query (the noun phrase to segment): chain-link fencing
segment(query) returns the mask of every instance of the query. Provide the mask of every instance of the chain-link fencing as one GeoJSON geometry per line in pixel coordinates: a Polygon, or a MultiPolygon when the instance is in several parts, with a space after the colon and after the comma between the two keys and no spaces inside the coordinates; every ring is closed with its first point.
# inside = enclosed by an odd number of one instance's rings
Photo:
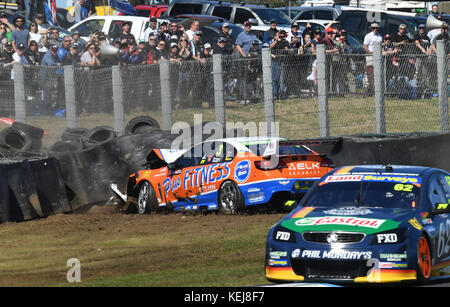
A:
{"type": "Polygon", "coordinates": [[[211,57],[200,61],[171,60],[157,64],[92,68],[84,67],[62,67],[32,66],[16,64],[0,68],[0,116],[13,118],[43,128],[46,132],[43,141],[44,146],[50,147],[67,127],[81,127],[90,129],[99,126],[112,126],[119,134],[123,133],[127,122],[134,117],[148,115],[156,119],[163,128],[170,129],[173,124],[181,121],[190,125],[208,121],[236,123],[250,135],[256,133],[267,134],[265,123],[273,121],[279,123],[279,136],[295,139],[368,133],[448,132],[447,52],[422,53],[415,45],[407,45],[399,52],[386,46],[379,46],[379,53],[368,55],[360,49],[352,49],[331,53],[320,47],[314,52],[296,49],[276,51],[265,48],[245,58],[234,56],[211,57]],[[71,102],[75,106],[73,113],[68,106],[71,102]]]}

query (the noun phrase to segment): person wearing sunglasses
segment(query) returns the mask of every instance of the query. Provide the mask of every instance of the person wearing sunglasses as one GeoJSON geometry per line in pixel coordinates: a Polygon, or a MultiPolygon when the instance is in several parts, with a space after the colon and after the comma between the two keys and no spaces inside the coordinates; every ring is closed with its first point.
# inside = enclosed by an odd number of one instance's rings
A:
{"type": "Polygon", "coordinates": [[[34,66],[40,65],[40,56],[37,42],[33,40],[30,40],[29,47],[25,52],[25,57],[30,65],[36,65],[34,66]]]}
{"type": "Polygon", "coordinates": [[[57,52],[59,59],[63,66],[64,65],[73,65],[73,61],[72,56],[70,50],[71,39],[69,36],[65,36],[62,41],[62,43],[61,47],[59,47],[57,52]]]}
{"type": "Polygon", "coordinates": [[[252,25],[249,21],[244,21],[244,31],[240,33],[236,39],[236,43],[235,41],[237,51],[240,53],[243,58],[249,57],[249,52],[251,47],[254,40],[258,40],[258,38],[255,34],[251,29],[252,25]]]}
{"type": "Polygon", "coordinates": [[[17,51],[17,47],[19,44],[23,44],[27,48],[29,41],[30,36],[29,34],[29,30],[24,28],[25,23],[25,19],[19,16],[14,19],[14,22],[15,28],[12,32],[11,37],[11,41],[14,49],[16,53],[17,51]]]}

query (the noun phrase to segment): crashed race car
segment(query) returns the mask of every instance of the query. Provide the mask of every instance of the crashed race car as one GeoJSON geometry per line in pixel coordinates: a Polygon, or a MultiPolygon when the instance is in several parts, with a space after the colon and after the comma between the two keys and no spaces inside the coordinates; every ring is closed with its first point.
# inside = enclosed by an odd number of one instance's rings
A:
{"type": "Polygon", "coordinates": [[[425,282],[450,275],[450,174],[442,170],[426,167],[387,165],[365,165],[338,168],[323,177],[303,198],[297,208],[270,229],[267,238],[265,266],[266,278],[272,282],[313,281],[371,283],[414,281],[425,282]]]}
{"type": "Polygon", "coordinates": [[[123,210],[127,211],[135,207],[140,215],[165,208],[176,211],[197,211],[220,210],[233,215],[249,206],[271,203],[289,207],[302,197],[307,190],[322,176],[334,168],[334,162],[325,155],[320,154],[305,145],[328,145],[332,147],[331,153],[338,152],[343,139],[321,139],[314,141],[291,141],[275,138],[253,138],[244,137],[240,138],[228,138],[202,142],[188,150],[175,150],[153,149],[147,157],[145,168],[129,176],[125,194],[121,193],[115,184],[111,185],[112,189],[125,205],[123,210]]]}

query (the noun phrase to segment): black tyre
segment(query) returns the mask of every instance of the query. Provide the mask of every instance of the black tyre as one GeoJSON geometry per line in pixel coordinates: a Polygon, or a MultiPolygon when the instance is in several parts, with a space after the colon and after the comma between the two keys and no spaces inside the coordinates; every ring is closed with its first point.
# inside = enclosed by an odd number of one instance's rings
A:
{"type": "Polygon", "coordinates": [[[23,131],[28,134],[31,138],[36,139],[42,139],[42,138],[44,134],[44,130],[41,128],[30,125],[25,123],[15,121],[12,125],[12,129],[13,128],[17,130],[23,131]]]}
{"type": "Polygon", "coordinates": [[[242,194],[237,184],[233,181],[225,181],[221,186],[219,190],[218,203],[220,210],[228,214],[235,214],[241,211],[245,208],[245,202],[242,194]]]}
{"type": "Polygon", "coordinates": [[[39,147],[40,149],[40,140],[33,140],[27,132],[20,130],[18,130],[12,127],[4,128],[0,133],[0,144],[9,148],[14,151],[31,151],[39,147]]]}
{"type": "Polygon", "coordinates": [[[117,137],[116,133],[111,127],[107,126],[100,126],[92,129],[85,135],[81,138],[83,146],[83,147],[87,148],[96,145],[104,143],[109,141],[117,137]]]}
{"type": "Polygon", "coordinates": [[[143,133],[154,130],[160,130],[160,127],[158,122],[153,118],[149,116],[140,116],[132,119],[128,122],[125,128],[125,134],[132,134],[143,133]]]}
{"type": "Polygon", "coordinates": [[[50,149],[50,151],[55,152],[73,152],[81,149],[81,145],[82,144],[78,145],[75,143],[67,141],[57,141],[50,149]]]}
{"type": "Polygon", "coordinates": [[[62,133],[61,137],[61,141],[67,142],[71,142],[75,144],[80,144],[81,147],[81,138],[86,135],[89,131],[89,129],[85,128],[69,128],[71,129],[67,129],[62,133]]]}
{"type": "Polygon", "coordinates": [[[157,211],[159,207],[155,192],[152,186],[149,181],[144,181],[144,182],[140,184],[139,192],[136,205],[138,213],[141,214],[147,214],[153,211],[157,211]]]}

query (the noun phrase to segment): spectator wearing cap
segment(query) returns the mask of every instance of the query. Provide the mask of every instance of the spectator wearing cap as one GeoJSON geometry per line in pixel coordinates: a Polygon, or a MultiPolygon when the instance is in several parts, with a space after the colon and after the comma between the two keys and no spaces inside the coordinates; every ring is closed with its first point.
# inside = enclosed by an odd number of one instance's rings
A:
{"type": "Polygon", "coordinates": [[[371,32],[365,35],[363,45],[363,47],[367,55],[366,58],[366,75],[367,79],[366,90],[365,95],[371,96],[374,92],[373,66],[373,55],[374,45],[378,43],[381,44],[383,39],[381,34],[378,32],[380,27],[378,23],[371,23],[371,32]]]}
{"type": "Polygon", "coordinates": [[[153,34],[149,36],[147,48],[147,64],[149,64],[158,63],[160,60],[162,56],[160,51],[157,47],[157,39],[155,35],[153,34]]]}
{"type": "Polygon", "coordinates": [[[188,40],[191,42],[194,38],[194,33],[199,30],[199,26],[200,24],[198,20],[197,19],[193,19],[191,22],[190,29],[186,31],[186,35],[188,36],[188,40]]]}
{"type": "MultiPolygon", "coordinates": [[[[43,106],[42,106],[45,111],[50,111],[51,107],[56,107],[52,105],[52,96],[51,94],[55,83],[59,85],[59,76],[63,73],[52,69],[39,69],[39,81],[40,87],[43,92],[43,106]]],[[[62,67],[57,53],[59,47],[56,43],[49,46],[48,50],[42,59],[41,64],[43,66],[48,66],[55,67],[53,66],[62,67]]],[[[59,86],[58,89],[58,97],[61,97],[59,93],[59,86]]]]}
{"type": "MultiPolygon", "coordinates": [[[[436,46],[436,42],[440,40],[443,40],[446,46],[448,46],[449,35],[448,30],[448,24],[444,22],[441,26],[440,29],[440,34],[437,35],[433,38],[431,47],[433,52],[437,54],[436,46]]],[[[447,49],[447,54],[449,54],[448,50],[447,49]]]]}
{"type": "Polygon", "coordinates": [[[396,56],[399,51],[399,49],[393,45],[392,38],[393,37],[389,34],[385,34],[384,37],[382,45],[382,53],[385,59],[386,67],[386,80],[390,80],[394,76],[399,65],[395,56],[396,56]]]}
{"type": "Polygon", "coordinates": [[[58,49],[61,45],[61,38],[59,35],[59,30],[56,28],[49,28],[49,31],[51,35],[49,39],[48,37],[45,47],[46,46],[47,50],[48,48],[49,50],[50,46],[57,45],[58,47],[58,49]]]}
{"type": "Polygon", "coordinates": [[[36,41],[32,40],[31,39],[29,43],[29,47],[25,52],[25,56],[27,60],[30,65],[36,65],[34,66],[40,65],[40,57],[38,44],[36,41]]]}
{"type": "Polygon", "coordinates": [[[60,63],[64,66],[65,65],[73,65],[73,61],[72,56],[70,50],[71,39],[69,36],[65,36],[62,41],[61,47],[58,48],[57,54],[59,58],[60,63]]]}
{"type": "Polygon", "coordinates": [[[71,43],[77,43],[79,46],[79,50],[80,52],[83,51],[85,46],[84,45],[83,41],[81,40],[80,33],[76,30],[75,29],[72,33],[71,38],[71,43]]]}
{"type": "Polygon", "coordinates": [[[251,47],[254,40],[258,40],[257,36],[255,34],[251,29],[252,25],[249,21],[244,21],[244,31],[241,32],[237,37],[235,42],[237,51],[238,51],[243,58],[248,57],[249,52],[251,47]]]}
{"type": "Polygon", "coordinates": [[[150,35],[152,34],[156,36],[158,39],[160,32],[157,26],[157,19],[155,16],[151,16],[153,17],[150,17],[149,27],[145,30],[144,35],[144,40],[148,42],[149,38],[150,35]]]}
{"type": "Polygon", "coordinates": [[[11,40],[13,47],[13,48],[17,53],[17,46],[18,44],[22,44],[27,47],[29,42],[30,34],[29,36],[29,31],[28,29],[24,29],[25,22],[24,18],[23,18],[19,16],[14,19],[14,22],[15,28],[12,32],[11,36],[11,40]]]}
{"type": "Polygon", "coordinates": [[[287,40],[291,46],[293,48],[297,49],[301,47],[304,43],[302,34],[298,32],[299,27],[297,22],[294,22],[291,26],[291,30],[288,34],[287,36],[287,40]]]}
{"type": "Polygon", "coordinates": [[[219,37],[217,41],[217,43],[214,48],[214,54],[222,54],[222,55],[226,54],[225,45],[225,38],[221,37],[219,37]]]}
{"type": "Polygon", "coordinates": [[[210,77],[212,72],[212,63],[213,51],[212,47],[210,43],[203,44],[203,53],[202,58],[206,61],[202,66],[202,73],[200,76],[202,85],[201,92],[205,94],[202,100],[208,102],[209,108],[214,107],[214,87],[213,78],[210,77]]]}
{"type": "MultiPolygon", "coordinates": [[[[76,42],[72,42],[69,47],[70,51],[73,61],[73,65],[77,67],[82,66],[83,66],[82,62],[81,61],[81,46],[80,44],[76,42]]],[[[118,60],[117,63],[112,63],[109,65],[118,65],[118,60]]]]}
{"type": "Polygon", "coordinates": [[[277,25],[277,23],[275,19],[272,19],[270,22],[269,29],[264,33],[263,40],[264,43],[270,43],[275,37],[278,32],[277,25]]]}
{"type": "MultiPolygon", "coordinates": [[[[218,40],[221,39],[224,45],[223,46],[223,50],[221,50],[222,54],[227,55],[231,55],[233,52],[234,48],[233,44],[233,40],[230,34],[230,27],[229,23],[224,23],[222,26],[221,31],[218,36],[218,40]]],[[[216,49],[216,47],[214,47],[214,52],[216,49]]]]}
{"type": "Polygon", "coordinates": [[[311,51],[314,57],[313,60],[315,60],[316,56],[317,45],[320,44],[320,43],[322,39],[322,33],[320,29],[316,29],[313,33],[311,41],[311,51]]]}
{"type": "Polygon", "coordinates": [[[331,27],[326,27],[325,33],[325,37],[321,40],[321,44],[325,44],[325,51],[327,55],[329,55],[328,61],[326,61],[326,83],[328,87],[328,91],[334,95],[340,95],[343,93],[338,93],[338,83],[342,80],[339,80],[338,70],[339,62],[341,59],[339,56],[341,43],[336,40],[336,30],[331,27]]]}
{"type": "Polygon", "coordinates": [[[429,61],[428,57],[432,51],[430,47],[431,44],[429,38],[426,33],[425,28],[426,28],[425,24],[420,24],[418,28],[418,33],[414,37],[414,41],[416,48],[415,52],[417,55],[415,65],[416,63],[416,70],[418,74],[418,79],[420,83],[424,84],[428,84],[428,70],[427,65],[428,67],[429,61]]]}
{"type": "Polygon", "coordinates": [[[400,23],[399,28],[397,33],[393,35],[393,42],[394,46],[398,47],[400,51],[399,53],[400,59],[401,60],[402,60],[402,56],[406,54],[411,54],[416,50],[409,50],[408,45],[406,45],[410,43],[410,40],[407,34],[407,28],[405,24],[401,24],[400,23]]]}
{"type": "Polygon", "coordinates": [[[162,21],[160,25],[159,35],[159,39],[165,41],[167,46],[171,45],[169,44],[171,35],[169,33],[168,24],[166,21],[162,21]]]}
{"type": "Polygon", "coordinates": [[[122,45],[128,44],[128,45],[132,44],[136,44],[136,40],[133,34],[131,34],[131,22],[127,21],[126,21],[122,23],[122,32],[119,37],[121,40],[122,45]]]}
{"type": "Polygon", "coordinates": [[[3,39],[2,42],[2,51],[0,55],[0,63],[5,64],[11,63],[13,60],[12,56],[14,52],[12,48],[12,46],[11,42],[8,42],[7,39],[3,39]]]}
{"type": "Polygon", "coordinates": [[[291,49],[291,46],[287,40],[287,32],[283,29],[276,33],[274,38],[270,42],[270,48],[272,51],[272,56],[274,59],[272,62],[272,73],[273,93],[274,99],[282,98],[286,92],[286,81],[287,71],[288,67],[285,60],[286,50],[291,49]]]}
{"type": "Polygon", "coordinates": [[[97,67],[101,66],[101,62],[99,58],[100,52],[99,48],[93,43],[88,43],[86,47],[86,51],[82,54],[81,59],[80,57],[83,66],[96,67],[97,67]]]}
{"type": "Polygon", "coordinates": [[[193,59],[200,62],[204,63],[202,56],[204,52],[203,51],[204,48],[202,42],[202,32],[197,30],[197,31],[194,32],[193,40],[191,42],[191,50],[193,59]]]}
{"type": "Polygon", "coordinates": [[[37,13],[35,18],[34,21],[37,25],[38,29],[38,31],[41,35],[46,34],[46,29],[42,26],[44,23],[45,18],[43,14],[39,13],[37,13]]]}
{"type": "Polygon", "coordinates": [[[191,42],[191,48],[192,58],[197,62],[191,63],[191,73],[190,78],[191,82],[193,103],[192,106],[196,107],[200,107],[203,99],[203,92],[204,86],[203,81],[203,76],[205,73],[206,61],[204,57],[204,46],[202,42],[202,32],[198,30],[194,32],[194,38],[191,42]],[[192,81],[196,80],[196,82],[192,81]]]}

